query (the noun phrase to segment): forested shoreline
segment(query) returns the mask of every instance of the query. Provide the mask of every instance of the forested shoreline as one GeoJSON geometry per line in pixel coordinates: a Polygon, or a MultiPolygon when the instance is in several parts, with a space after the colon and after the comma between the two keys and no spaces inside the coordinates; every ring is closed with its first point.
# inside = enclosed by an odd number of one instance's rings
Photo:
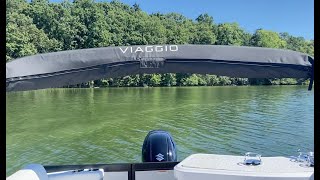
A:
{"type": "MultiPolygon", "coordinates": [[[[202,44],[248,46],[288,49],[314,55],[314,40],[306,40],[302,37],[295,37],[285,32],[275,32],[263,29],[258,29],[253,33],[248,32],[236,23],[215,23],[214,18],[205,13],[200,15],[194,20],[177,13],[162,14],[158,13],[148,14],[141,9],[137,3],[132,6],[124,4],[119,1],[103,2],[96,2],[92,0],[86,0],[64,1],[60,3],[51,3],[47,0],[33,0],[29,2],[22,0],[6,0],[6,62],[21,57],[34,54],[66,50],[113,46],[141,45],[152,44],[202,44]]],[[[108,87],[131,86],[135,87],[144,86],[213,86],[236,85],[292,85],[309,83],[304,79],[260,79],[234,78],[212,75],[186,74],[169,74],[143,74],[114,78],[98,80],[70,87],[108,87]]]]}

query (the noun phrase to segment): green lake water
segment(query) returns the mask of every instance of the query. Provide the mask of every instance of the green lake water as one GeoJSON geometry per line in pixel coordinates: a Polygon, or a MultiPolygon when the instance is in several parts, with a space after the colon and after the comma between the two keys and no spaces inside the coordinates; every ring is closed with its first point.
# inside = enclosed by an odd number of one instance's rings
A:
{"type": "Polygon", "coordinates": [[[175,140],[178,150],[178,159],[181,160],[191,154],[196,153],[209,153],[239,155],[251,151],[259,153],[263,156],[286,156],[297,155],[297,150],[314,150],[314,91],[308,91],[306,86],[253,86],[249,87],[185,87],[153,88],[117,88],[83,89],[51,89],[26,92],[6,93],[6,170],[7,176],[13,173],[29,163],[39,163],[46,165],[109,163],[141,162],[141,148],[144,138],[149,131],[155,129],[161,129],[169,131],[175,140]]]}

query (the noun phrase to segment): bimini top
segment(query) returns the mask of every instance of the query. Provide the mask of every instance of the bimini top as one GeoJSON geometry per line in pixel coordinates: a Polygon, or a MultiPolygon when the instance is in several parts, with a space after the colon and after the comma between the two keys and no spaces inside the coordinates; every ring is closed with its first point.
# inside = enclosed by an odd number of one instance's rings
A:
{"type": "Polygon", "coordinates": [[[42,54],[20,58],[12,61],[6,64],[6,91],[17,91],[30,90],[59,87],[81,83],[99,79],[113,77],[145,73],[188,73],[211,74],[234,77],[259,78],[311,78],[313,81],[313,67],[314,59],[309,55],[293,51],[267,48],[231,46],[201,45],[147,45],[143,46],[133,46],[111,47],[87,49],[73,50],[42,54]]]}

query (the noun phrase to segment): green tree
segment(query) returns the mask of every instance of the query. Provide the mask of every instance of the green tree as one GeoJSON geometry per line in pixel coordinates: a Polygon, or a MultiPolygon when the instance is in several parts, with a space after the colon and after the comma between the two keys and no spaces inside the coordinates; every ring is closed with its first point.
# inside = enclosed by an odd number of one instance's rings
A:
{"type": "Polygon", "coordinates": [[[188,29],[189,25],[192,25],[191,21],[189,20],[185,17],[179,14],[175,13],[170,13],[161,17],[162,16],[157,16],[161,18],[163,24],[166,30],[165,32],[166,34],[166,44],[187,44],[189,43],[191,34],[190,35],[190,30],[188,29]]]}
{"type": "Polygon", "coordinates": [[[187,86],[197,86],[199,82],[199,77],[195,74],[193,74],[189,76],[182,79],[181,81],[182,85],[187,86]]]}
{"type": "Polygon", "coordinates": [[[151,74],[150,77],[151,75],[150,81],[150,85],[153,86],[159,86],[161,82],[161,74],[151,74]]]}
{"type": "Polygon", "coordinates": [[[231,81],[230,77],[222,76],[217,77],[219,78],[219,85],[226,86],[227,85],[231,85],[232,81],[231,81]]]}
{"type": "Polygon", "coordinates": [[[306,53],[313,56],[314,54],[314,45],[313,41],[307,41],[302,37],[296,37],[292,36],[287,33],[280,33],[280,37],[285,41],[286,41],[286,48],[292,50],[300,52],[306,53]]]}
{"type": "Polygon", "coordinates": [[[177,84],[176,80],[177,82],[176,78],[176,74],[172,73],[165,73],[167,74],[163,74],[161,77],[161,85],[164,86],[175,86],[177,84]]]}
{"type": "Polygon", "coordinates": [[[53,39],[49,39],[47,35],[45,34],[43,30],[39,30],[32,22],[31,18],[23,14],[19,14],[15,12],[9,14],[6,30],[6,59],[7,61],[11,59],[34,54],[39,53],[51,52],[60,50],[61,45],[57,40],[53,39]]]}
{"type": "Polygon", "coordinates": [[[195,25],[193,34],[194,34],[193,38],[192,39],[192,44],[214,44],[216,41],[216,36],[214,32],[215,30],[214,21],[213,23],[213,18],[207,14],[202,14],[195,20],[197,21],[195,25]]]}
{"type": "Polygon", "coordinates": [[[261,29],[258,29],[253,35],[251,39],[251,44],[254,46],[260,47],[277,48],[285,48],[286,46],[286,41],[280,38],[279,34],[275,32],[261,29]]]}
{"type": "Polygon", "coordinates": [[[216,44],[221,45],[236,45],[240,46],[241,45],[245,45],[248,40],[247,35],[243,29],[241,29],[237,23],[222,23],[224,24],[219,24],[217,28],[217,39],[216,44]]]}

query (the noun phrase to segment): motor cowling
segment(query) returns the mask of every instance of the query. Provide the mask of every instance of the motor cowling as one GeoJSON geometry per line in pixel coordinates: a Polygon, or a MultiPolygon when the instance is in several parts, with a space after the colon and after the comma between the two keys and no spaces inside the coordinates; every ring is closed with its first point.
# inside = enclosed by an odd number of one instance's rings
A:
{"type": "Polygon", "coordinates": [[[159,130],[153,130],[149,132],[145,138],[142,148],[142,162],[170,162],[177,161],[176,147],[172,137],[167,131],[159,130]]]}

